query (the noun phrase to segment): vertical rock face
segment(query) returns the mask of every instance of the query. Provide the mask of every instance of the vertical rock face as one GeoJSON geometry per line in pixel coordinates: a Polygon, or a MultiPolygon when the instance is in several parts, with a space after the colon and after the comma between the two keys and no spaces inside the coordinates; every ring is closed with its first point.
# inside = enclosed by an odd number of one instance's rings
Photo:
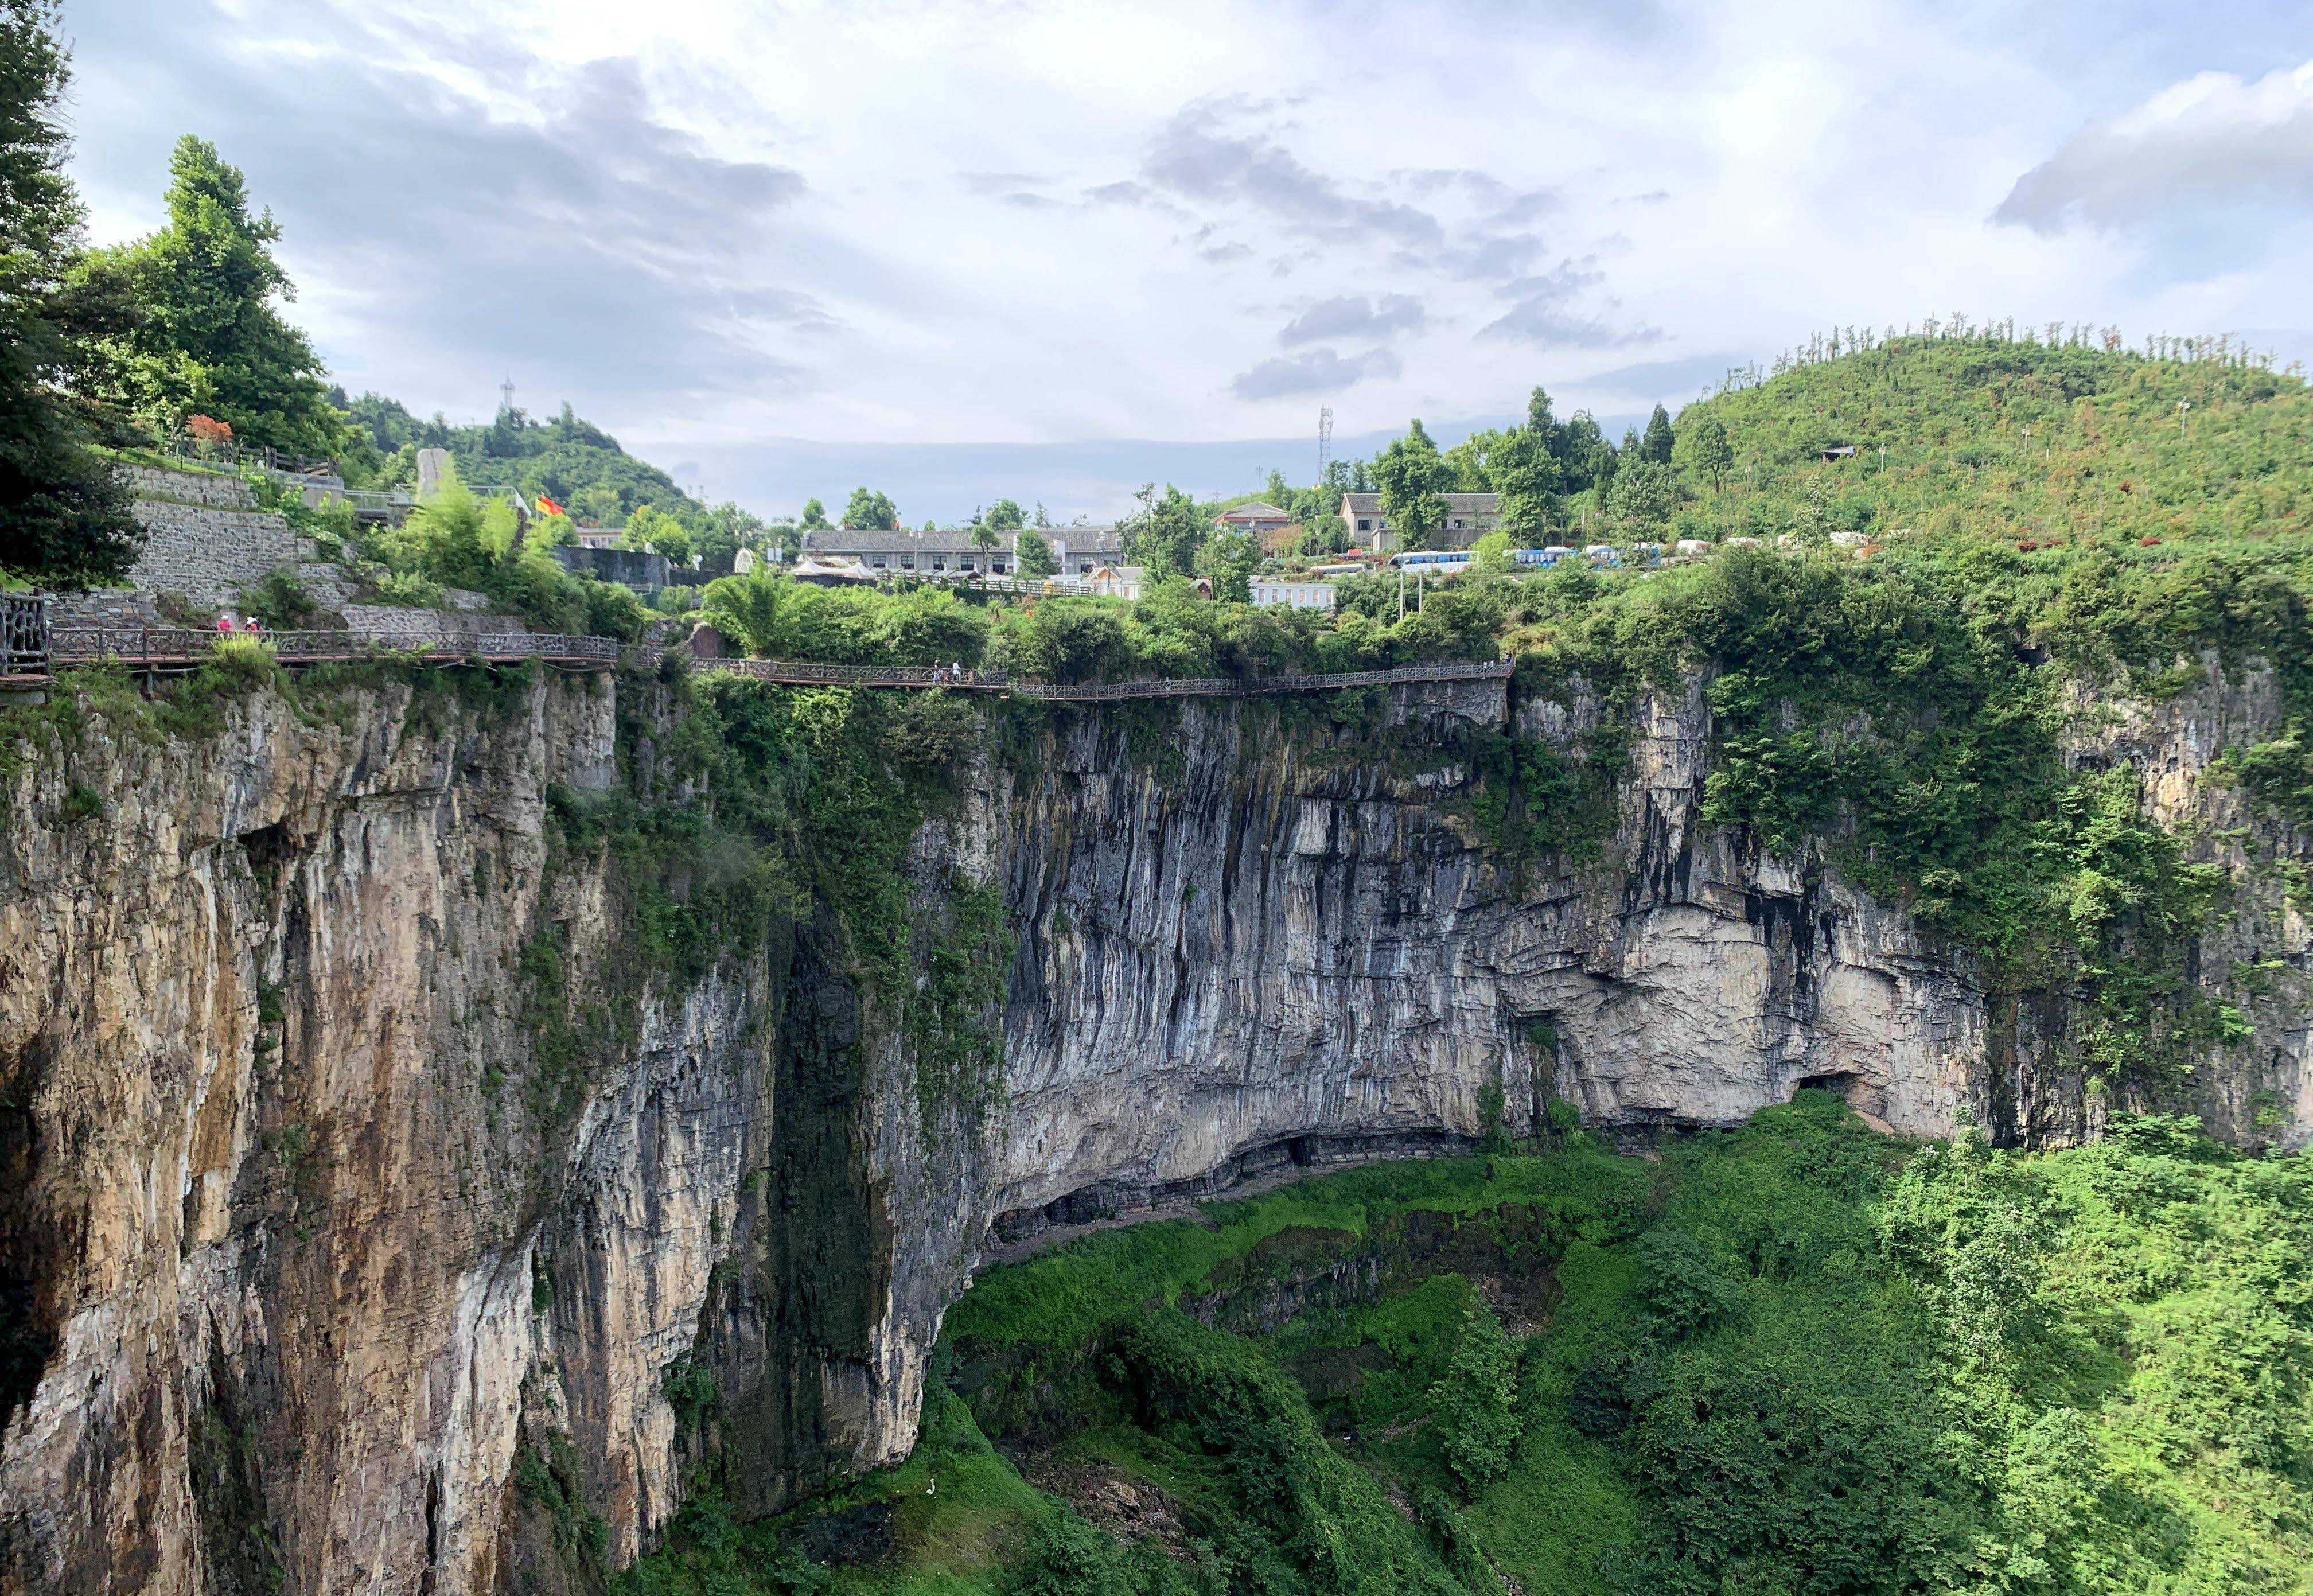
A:
{"type": "MultiPolygon", "coordinates": [[[[1710,729],[1700,689],[1645,706],[1614,833],[1591,862],[1505,858],[1473,800],[1473,748],[1499,731],[1567,743],[1586,728],[1582,705],[1510,704],[1501,683],[1402,688],[1351,727],[1302,701],[1054,713],[970,766],[959,803],[917,832],[907,866],[926,918],[956,879],[998,891],[1012,928],[1000,1083],[945,1097],[919,1083],[906,1030],[859,977],[830,913],[808,907],[697,981],[638,977],[613,865],[558,838],[553,806],[617,780],[618,693],[647,726],[649,686],[543,683],[467,704],[365,689],[321,719],[262,692],[228,707],[215,736],[168,743],[123,713],[0,764],[9,806],[0,862],[0,1591],[416,1592],[572,1587],[647,1548],[695,1466],[717,1464],[741,1512],[766,1512],[910,1445],[928,1351],[989,1235],[1096,1217],[1271,1167],[1464,1145],[1570,1103],[1594,1124],[1721,1124],[1819,1083],[1904,1132],[1939,1135],[1969,1119],[2025,1142],[2091,1132],[2100,1107],[2062,1067],[2062,1003],[2022,1018],[1987,1000],[1968,963],[1841,877],[1823,853],[1770,859],[1698,821],[1710,729]],[[541,1530],[548,1473],[602,1523],[597,1560],[541,1530]]],[[[2305,1136],[2304,924],[2264,861],[2293,849],[2201,772],[2220,747],[2266,733],[2276,706],[2256,677],[2082,719],[2074,758],[2135,763],[2159,816],[2235,867],[2236,893],[2201,940],[2203,966],[2268,969],[2248,1042],[2204,1060],[2195,1087],[2220,1131],[2305,1136]]]]}

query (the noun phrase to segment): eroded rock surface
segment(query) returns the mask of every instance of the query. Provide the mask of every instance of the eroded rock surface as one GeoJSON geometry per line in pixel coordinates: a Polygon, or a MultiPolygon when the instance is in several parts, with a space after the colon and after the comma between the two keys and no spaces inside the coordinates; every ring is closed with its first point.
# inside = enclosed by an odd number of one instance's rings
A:
{"type": "MultiPolygon", "coordinates": [[[[692,985],[637,985],[608,862],[552,843],[549,793],[613,785],[617,696],[649,685],[549,681],[502,701],[417,712],[405,688],[366,689],[319,719],[263,692],[230,708],[216,738],[170,744],[113,721],[13,766],[0,857],[1,1589],[35,1591],[445,1592],[504,1588],[531,1552],[520,1458],[565,1460],[617,1566],[650,1545],[692,1463],[720,1451],[743,1512],[766,1512],[911,1445],[928,1352],[995,1225],[1014,1237],[1333,1159],[1470,1146],[1490,1124],[1526,1133],[1556,1099],[1617,1127],[1727,1124],[1815,1083],[1913,1135],[1979,1123],[2014,1141],[2059,1141],[2091,1132],[2105,1106],[2060,1065],[2063,1004],[1988,1001],[1969,961],[1842,878],[1824,850],[1778,860],[1698,819],[1711,732],[1700,687],[1645,705],[1615,831],[1595,860],[1506,860],[1471,803],[1470,738],[1505,731],[1571,745],[1595,708],[1510,701],[1501,682],[1393,689],[1381,733],[1291,702],[1058,712],[966,772],[960,802],[916,834],[907,868],[927,902],[954,877],[999,890],[1012,923],[1000,1091],[935,1108],[824,910],[805,913],[692,985]],[[568,1036],[541,1022],[554,989],[576,997],[568,1036]]],[[[2302,1141],[2309,1125],[2301,920],[2266,863],[2295,843],[2203,772],[2221,747],[2269,733],[2278,710],[2265,679],[2217,680],[2175,701],[2081,716],[2072,757],[2136,763],[2156,813],[2234,869],[2237,888],[2201,941],[2202,970],[2261,969],[2251,1040],[2202,1061],[2198,1107],[2221,1134],[2302,1141]]]]}

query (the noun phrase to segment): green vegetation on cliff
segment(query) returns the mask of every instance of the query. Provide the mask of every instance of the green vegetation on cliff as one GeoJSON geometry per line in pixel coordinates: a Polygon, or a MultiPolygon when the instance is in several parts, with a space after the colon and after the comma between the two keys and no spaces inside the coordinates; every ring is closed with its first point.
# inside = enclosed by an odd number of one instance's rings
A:
{"type": "Polygon", "coordinates": [[[1555,1151],[1370,1168],[1206,1209],[1208,1217],[1104,1234],[989,1274],[950,1312],[923,1440],[911,1459],[787,1520],[742,1529],[696,1503],[660,1552],[622,1577],[634,1593],[824,1590],[868,1592],[2226,1592],[2302,1591],[2313,1528],[2313,1181],[2300,1160],[2248,1160],[2203,1142],[2185,1121],[2133,1121],[2099,1146],[2024,1158],[1967,1143],[1913,1150],[1869,1133],[1830,1096],[1810,1093],[1737,1131],[1666,1144],[1653,1160],[1617,1157],[1578,1132],[1555,1151]]]}

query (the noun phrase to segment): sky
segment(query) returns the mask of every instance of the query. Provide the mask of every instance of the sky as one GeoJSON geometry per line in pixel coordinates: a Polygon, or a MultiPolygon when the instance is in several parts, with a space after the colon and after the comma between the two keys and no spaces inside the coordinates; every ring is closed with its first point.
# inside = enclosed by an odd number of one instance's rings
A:
{"type": "Polygon", "coordinates": [[[66,0],[75,167],[100,243],[157,226],[170,147],[186,131],[212,139],[278,222],[295,305],[337,381],[460,420],[488,419],[505,380],[534,414],[568,403],[686,483],[769,515],[875,484],[911,520],[956,518],[1000,495],[1045,502],[1055,520],[1113,515],[1149,479],[1216,494],[1315,476],[1319,408],[1332,410],[1336,454],[1364,454],[1417,415],[1446,439],[1518,415],[1534,384],[1619,427],[1830,326],[1914,324],[1931,315],[2119,326],[2127,337],[2245,330],[2313,365],[2313,10],[2300,4],[1978,4],[1294,0],[782,4],[720,0],[66,0]]]}

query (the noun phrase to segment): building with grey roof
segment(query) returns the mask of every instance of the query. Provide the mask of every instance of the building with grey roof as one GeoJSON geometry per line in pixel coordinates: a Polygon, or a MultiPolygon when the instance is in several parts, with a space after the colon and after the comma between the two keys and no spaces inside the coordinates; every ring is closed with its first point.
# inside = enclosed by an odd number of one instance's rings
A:
{"type": "MultiPolygon", "coordinates": [[[[1443,549],[1466,548],[1500,525],[1500,499],[1498,494],[1454,492],[1443,495],[1447,506],[1447,518],[1433,536],[1432,545],[1443,549]]],[[[1364,542],[1377,554],[1395,542],[1389,523],[1382,512],[1380,494],[1370,492],[1345,493],[1341,513],[1353,541],[1364,542]]]]}
{"type": "MultiPolygon", "coordinates": [[[[945,575],[968,571],[997,576],[1016,575],[1017,533],[998,533],[993,548],[975,544],[971,528],[875,530],[840,528],[816,529],[804,535],[805,553],[820,560],[854,560],[868,570],[945,575]]],[[[1097,569],[1116,567],[1123,558],[1122,539],[1114,526],[1070,526],[1032,529],[1045,539],[1060,560],[1060,575],[1090,578],[1097,569]]]]}

